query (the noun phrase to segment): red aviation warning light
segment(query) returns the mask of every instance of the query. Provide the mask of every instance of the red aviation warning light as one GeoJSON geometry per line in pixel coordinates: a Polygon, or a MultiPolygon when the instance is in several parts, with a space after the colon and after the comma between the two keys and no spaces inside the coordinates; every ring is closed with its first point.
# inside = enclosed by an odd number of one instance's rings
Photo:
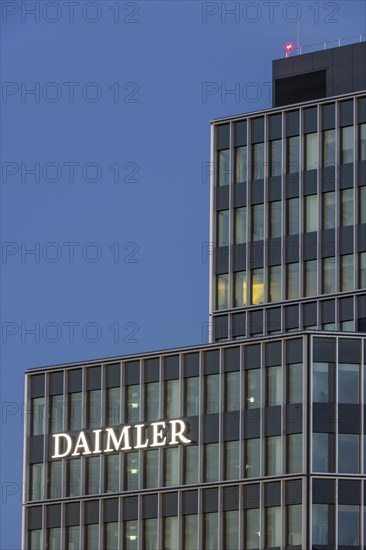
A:
{"type": "Polygon", "coordinates": [[[286,56],[287,57],[289,56],[291,52],[294,48],[294,44],[292,43],[286,43],[284,49],[286,56]]]}

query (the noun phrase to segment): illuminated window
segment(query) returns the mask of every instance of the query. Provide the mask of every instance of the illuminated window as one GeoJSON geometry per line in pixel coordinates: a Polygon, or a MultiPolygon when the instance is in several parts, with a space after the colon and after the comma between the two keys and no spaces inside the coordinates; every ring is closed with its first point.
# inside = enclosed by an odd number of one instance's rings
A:
{"type": "Polygon", "coordinates": [[[228,302],[229,296],[229,275],[227,274],[217,275],[217,282],[216,297],[217,309],[225,309],[229,306],[228,302]]]}
{"type": "Polygon", "coordinates": [[[136,520],[124,521],[125,542],[124,546],[125,550],[139,550],[138,537],[138,521],[136,520]]]}
{"type": "Polygon", "coordinates": [[[318,133],[312,133],[306,134],[305,139],[305,170],[311,170],[316,169],[318,165],[318,158],[317,139],[318,133]]]}
{"type": "Polygon", "coordinates": [[[234,275],[235,280],[235,284],[234,307],[241,307],[247,304],[246,297],[247,288],[246,281],[246,270],[241,272],[236,272],[234,275]]]}
{"type": "Polygon", "coordinates": [[[127,422],[136,423],[139,421],[140,415],[140,387],[137,383],[137,385],[131,385],[126,387],[126,401],[125,414],[127,422]]]}
{"type": "Polygon", "coordinates": [[[295,299],[299,297],[299,263],[292,263],[287,265],[287,299],[295,299]]]}
{"type": "Polygon", "coordinates": [[[261,268],[252,270],[252,279],[251,300],[251,304],[259,304],[264,302],[264,288],[263,269],[261,268]]]}
{"type": "Polygon", "coordinates": [[[256,408],[260,407],[260,369],[250,369],[245,371],[246,378],[245,382],[246,390],[246,408],[256,408]]]}
{"type": "Polygon", "coordinates": [[[242,182],[247,182],[247,146],[243,146],[235,148],[235,183],[242,182]]]}
{"type": "Polygon", "coordinates": [[[317,231],[318,227],[318,199],[317,195],[309,195],[305,197],[305,232],[312,232],[317,231]]]}
{"type": "Polygon", "coordinates": [[[229,178],[230,156],[230,152],[228,148],[227,150],[223,150],[218,152],[218,186],[229,185],[229,178]]]}
{"type": "Polygon", "coordinates": [[[341,128],[341,164],[344,164],[353,162],[353,126],[349,126],[341,128]]]}

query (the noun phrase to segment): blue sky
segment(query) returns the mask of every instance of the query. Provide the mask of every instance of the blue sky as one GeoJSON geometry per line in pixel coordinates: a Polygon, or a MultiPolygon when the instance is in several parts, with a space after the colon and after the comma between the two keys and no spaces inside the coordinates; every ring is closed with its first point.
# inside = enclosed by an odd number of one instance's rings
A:
{"type": "Polygon", "coordinates": [[[365,2],[348,0],[335,2],[201,2],[197,1],[79,2],[73,14],[65,3],[43,2],[1,2],[2,132],[1,136],[2,322],[1,387],[2,413],[1,478],[2,484],[1,549],[20,549],[23,373],[27,368],[201,343],[205,341],[208,315],[208,264],[201,251],[209,239],[209,184],[202,176],[202,166],[209,161],[209,119],[270,107],[271,60],[282,57],[284,43],[298,40],[304,45],[365,33],[365,2]],[[227,92],[237,86],[239,97],[227,92]]]}

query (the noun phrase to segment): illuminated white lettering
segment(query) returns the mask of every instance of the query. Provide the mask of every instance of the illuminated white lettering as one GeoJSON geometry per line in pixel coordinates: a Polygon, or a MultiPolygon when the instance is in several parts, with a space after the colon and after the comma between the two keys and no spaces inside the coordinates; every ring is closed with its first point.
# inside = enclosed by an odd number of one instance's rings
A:
{"type": "Polygon", "coordinates": [[[140,424],[135,426],[136,432],[136,444],[134,448],[136,449],[145,448],[148,446],[148,439],[147,437],[144,444],[142,444],[142,429],[145,428],[144,424],[140,424]]]}
{"type": "Polygon", "coordinates": [[[154,422],[151,424],[153,428],[153,439],[151,445],[151,447],[163,446],[166,442],[166,435],[164,438],[164,433],[163,431],[166,427],[166,423],[162,421],[158,422],[154,422]],[[157,428],[161,427],[161,429],[157,428]]]}
{"type": "Polygon", "coordinates": [[[118,440],[115,434],[115,430],[112,428],[106,428],[107,436],[107,443],[104,452],[109,452],[121,450],[129,450],[131,449],[129,436],[130,426],[124,426],[118,440]],[[111,439],[113,442],[114,450],[111,446],[111,439]],[[124,445],[122,448],[122,441],[124,441],[124,445]]]}
{"type": "Polygon", "coordinates": [[[62,458],[66,456],[70,453],[72,446],[72,440],[70,435],[64,433],[60,433],[58,434],[54,434],[53,437],[55,441],[55,450],[53,455],[52,458],[62,458]],[[60,453],[60,439],[63,438],[67,441],[66,450],[62,453],[60,453]]]}
{"type": "Polygon", "coordinates": [[[77,440],[72,456],[76,456],[81,454],[85,455],[92,454],[89,447],[84,431],[81,431],[77,440]],[[83,448],[85,452],[82,452],[78,451],[79,448],[83,448]]]}
{"type": "Polygon", "coordinates": [[[179,444],[178,443],[177,438],[179,438],[180,442],[186,444],[191,443],[192,441],[183,435],[186,430],[186,425],[184,421],[180,420],[171,420],[169,422],[171,426],[171,439],[169,443],[169,445],[179,444]],[[178,425],[180,428],[179,430],[177,427],[178,425]]]}

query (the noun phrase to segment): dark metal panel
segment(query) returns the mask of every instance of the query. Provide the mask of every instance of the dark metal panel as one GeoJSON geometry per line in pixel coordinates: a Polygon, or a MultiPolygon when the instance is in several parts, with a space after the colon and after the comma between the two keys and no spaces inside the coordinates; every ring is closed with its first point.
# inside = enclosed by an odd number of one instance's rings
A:
{"type": "Polygon", "coordinates": [[[361,483],[359,480],[339,479],[338,482],[338,503],[348,505],[361,505],[361,483]]]}
{"type": "Polygon", "coordinates": [[[120,365],[118,362],[117,364],[113,364],[109,365],[106,366],[106,388],[119,387],[121,383],[121,372],[120,365]]]}
{"type": "Polygon", "coordinates": [[[127,497],[123,499],[123,519],[126,520],[137,520],[138,518],[138,498],[139,497],[136,496],[132,497],[127,497]]]}
{"type": "Polygon", "coordinates": [[[176,356],[169,356],[164,359],[164,379],[166,380],[179,379],[179,355],[174,355],[176,356]]]}
{"type": "Polygon", "coordinates": [[[335,362],[336,358],[336,340],[333,338],[314,338],[313,343],[313,360],[316,362],[335,362]]]}
{"type": "Polygon", "coordinates": [[[246,332],[246,313],[238,313],[232,315],[232,337],[245,336],[246,332]]]}
{"type": "Polygon", "coordinates": [[[84,520],[85,524],[94,524],[99,523],[99,500],[96,500],[92,501],[86,501],[84,507],[84,520]]]}
{"type": "Polygon", "coordinates": [[[224,351],[224,371],[226,372],[239,371],[240,369],[240,350],[239,346],[234,348],[229,348],[224,351]]]}
{"type": "Polygon", "coordinates": [[[281,435],[281,428],[282,410],[281,406],[272,406],[265,408],[265,435],[270,436],[281,435]]]}
{"type": "Polygon", "coordinates": [[[294,110],[286,113],[286,135],[287,137],[291,137],[299,135],[299,110],[294,110]]]}
{"type": "Polygon", "coordinates": [[[221,274],[228,273],[229,269],[229,250],[230,250],[229,246],[224,246],[215,249],[215,270],[216,274],[221,274]]]}
{"type": "Polygon", "coordinates": [[[361,186],[365,186],[366,184],[366,160],[364,160],[358,162],[358,185],[361,186]]]}
{"type": "Polygon", "coordinates": [[[299,197],[299,174],[297,171],[296,173],[288,174],[286,176],[286,198],[294,198],[299,197]]]}
{"type": "Polygon", "coordinates": [[[297,404],[293,404],[287,405],[286,404],[284,414],[285,412],[285,428],[287,434],[302,433],[302,429],[303,427],[302,423],[303,419],[303,414],[302,404],[301,403],[297,404]]]}
{"type": "Polygon", "coordinates": [[[215,341],[219,340],[220,339],[227,339],[228,337],[228,315],[222,315],[218,316],[214,316],[214,335],[215,341]]]}
{"type": "Polygon", "coordinates": [[[264,507],[278,506],[282,505],[281,504],[281,482],[277,481],[279,482],[267,483],[264,484],[264,507]]]}
{"type": "Polygon", "coordinates": [[[297,479],[295,480],[290,480],[285,483],[285,504],[288,505],[302,504],[302,479],[297,479]]]}
{"type": "Polygon", "coordinates": [[[352,100],[341,101],[339,105],[339,123],[340,127],[353,125],[353,100],[351,99],[352,100]]]}
{"type": "Polygon", "coordinates": [[[35,436],[30,436],[28,439],[28,454],[29,464],[31,464],[43,462],[44,454],[43,450],[44,448],[44,435],[37,435],[35,436]]]}
{"type": "Polygon", "coordinates": [[[237,244],[239,245],[234,245],[233,250],[233,268],[234,272],[246,270],[246,257],[247,253],[246,244],[237,244]]]}
{"type": "Polygon", "coordinates": [[[216,148],[217,150],[228,149],[230,146],[230,125],[228,124],[224,124],[222,125],[217,125],[216,128],[216,148]]]}
{"type": "Polygon", "coordinates": [[[335,103],[328,103],[330,104],[323,105],[321,108],[322,130],[326,130],[335,128],[335,103]]]}
{"type": "Polygon", "coordinates": [[[77,369],[75,370],[71,370],[68,374],[68,391],[71,393],[78,392],[82,391],[82,371],[81,369],[77,369]]]}
{"type": "Polygon", "coordinates": [[[61,372],[50,373],[49,382],[49,394],[52,395],[59,395],[63,393],[63,375],[64,377],[63,371],[59,371],[61,372]]]}
{"type": "Polygon", "coordinates": [[[316,302],[312,302],[308,303],[303,304],[303,323],[304,327],[317,325],[317,306],[316,302]]]}
{"type": "Polygon", "coordinates": [[[217,350],[213,350],[211,351],[207,351],[204,355],[204,374],[214,374],[219,373],[219,351],[217,350]]]}
{"type": "Polygon", "coordinates": [[[317,130],[317,107],[312,107],[304,109],[303,114],[304,118],[303,123],[304,121],[304,134],[309,133],[316,132],[317,130]]]}
{"type": "Polygon", "coordinates": [[[259,268],[263,267],[263,251],[264,245],[263,241],[257,241],[250,243],[248,246],[250,265],[251,268],[259,268]]]}
{"type": "Polygon", "coordinates": [[[202,420],[203,431],[202,436],[202,443],[206,444],[207,443],[214,443],[219,441],[219,421],[220,421],[218,413],[203,415],[202,420]]]}
{"type": "Polygon", "coordinates": [[[254,335],[263,333],[263,309],[249,312],[249,331],[251,335],[254,335]]]}
{"type": "Polygon", "coordinates": [[[101,387],[101,368],[99,367],[89,367],[86,372],[86,378],[87,378],[86,382],[86,386],[87,390],[91,390],[100,389],[101,387]]]}
{"type": "Polygon", "coordinates": [[[313,403],[313,431],[320,433],[335,433],[336,424],[335,407],[335,403],[313,403]]]}
{"type": "Polygon", "coordinates": [[[234,125],[234,145],[235,147],[247,145],[247,122],[245,119],[244,121],[236,122],[234,125]]]}
{"type": "Polygon", "coordinates": [[[362,224],[358,225],[358,252],[365,252],[366,250],[366,224],[362,224]]]}
{"type": "Polygon", "coordinates": [[[359,434],[361,431],[361,409],[360,405],[350,404],[345,404],[339,403],[338,408],[338,413],[339,433],[350,434],[359,434]]]}
{"type": "Polygon", "coordinates": [[[353,233],[354,229],[353,226],[349,226],[345,227],[341,227],[339,230],[339,254],[352,254],[354,250],[354,244],[353,233]]]}
{"type": "Polygon", "coordinates": [[[228,487],[224,487],[223,490],[223,510],[225,511],[236,510],[239,508],[239,487],[237,486],[230,486],[228,487]]]}
{"type": "Polygon", "coordinates": [[[269,116],[268,123],[268,139],[271,140],[277,139],[281,139],[282,135],[282,117],[281,113],[269,116]]]}
{"type": "Polygon", "coordinates": [[[119,502],[118,498],[110,498],[112,499],[108,499],[104,500],[104,522],[114,522],[118,521],[119,502]]]}
{"type": "Polygon", "coordinates": [[[303,363],[303,341],[300,337],[299,339],[291,339],[286,341],[286,364],[299,363],[303,363]]]}
{"type": "Polygon", "coordinates": [[[198,376],[199,374],[199,354],[197,353],[189,353],[184,355],[184,377],[189,377],[198,376]]]}
{"type": "Polygon", "coordinates": [[[269,367],[270,366],[276,366],[282,364],[282,345],[280,340],[276,342],[270,342],[265,345],[265,366],[269,367]]]}
{"type": "Polygon", "coordinates": [[[131,361],[125,363],[125,384],[128,385],[134,385],[139,383],[140,379],[140,362],[138,361],[131,361]]]}
{"type": "Polygon", "coordinates": [[[261,409],[256,409],[246,409],[244,415],[244,439],[259,438],[260,436],[260,427],[261,409]]]}
{"type": "Polygon", "coordinates": [[[235,441],[240,439],[239,429],[240,425],[240,411],[232,411],[223,414],[223,441],[235,441]]]}
{"type": "Polygon", "coordinates": [[[319,503],[328,504],[334,504],[336,501],[336,494],[335,479],[313,478],[312,485],[313,504],[319,503]]]}
{"type": "Polygon", "coordinates": [[[47,508],[47,528],[61,527],[61,504],[56,504],[52,505],[48,505],[47,508]]]}
{"type": "Polygon", "coordinates": [[[267,309],[267,331],[270,332],[281,330],[281,308],[279,307],[275,307],[277,308],[273,308],[267,309]]]}
{"type": "Polygon", "coordinates": [[[317,172],[316,168],[311,170],[304,170],[303,173],[303,191],[305,196],[308,195],[312,195],[317,193],[317,172]]]}
{"type": "Polygon", "coordinates": [[[335,233],[335,229],[329,229],[321,231],[321,257],[323,258],[330,257],[334,257],[336,254],[335,233]]]}
{"type": "Polygon", "coordinates": [[[30,378],[30,397],[32,398],[39,397],[43,397],[45,394],[45,375],[43,374],[40,374],[36,375],[31,375],[30,378]]]}
{"type": "Polygon", "coordinates": [[[143,496],[142,503],[142,515],[143,519],[156,518],[158,515],[158,494],[150,494],[152,495],[147,495],[143,496]]]}
{"type": "Polygon", "coordinates": [[[331,300],[325,300],[321,302],[321,322],[322,324],[327,323],[334,323],[335,321],[335,300],[333,299],[331,300]]]}
{"type": "Polygon", "coordinates": [[[233,204],[234,208],[236,208],[246,206],[246,197],[247,183],[245,182],[237,183],[236,182],[234,186],[233,187],[233,204]]]}
{"type": "Polygon", "coordinates": [[[361,364],[361,339],[339,339],[338,348],[338,361],[341,363],[346,363],[361,364]]]}
{"type": "Polygon", "coordinates": [[[80,502],[74,502],[70,503],[66,503],[65,508],[65,525],[68,526],[76,526],[80,525],[80,502]]]}
{"type": "Polygon", "coordinates": [[[285,326],[286,330],[293,329],[295,329],[299,327],[299,306],[297,303],[296,305],[292,305],[288,306],[285,307],[285,326]]]}
{"type": "Polygon", "coordinates": [[[143,369],[144,375],[144,381],[147,382],[155,382],[159,381],[159,358],[153,358],[151,359],[145,359],[143,363],[144,371],[143,369]]]}
{"type": "Polygon", "coordinates": [[[43,528],[42,527],[42,506],[33,506],[28,508],[28,530],[39,529],[43,528]]]}
{"type": "Polygon", "coordinates": [[[309,233],[304,233],[303,236],[303,259],[304,261],[308,260],[317,259],[317,243],[318,245],[317,236],[317,232],[311,232],[309,233]]]}
{"type": "Polygon", "coordinates": [[[251,195],[250,200],[252,205],[258,204],[262,204],[264,201],[264,180],[262,179],[257,179],[251,183],[251,195]]]}
{"type": "Polygon", "coordinates": [[[276,201],[281,200],[281,195],[282,179],[280,175],[268,178],[268,200],[271,201],[276,201]]]}
{"type": "Polygon", "coordinates": [[[268,239],[268,241],[266,242],[268,254],[268,265],[271,266],[276,265],[280,265],[281,263],[281,255],[282,251],[281,246],[281,237],[277,237],[279,238],[268,239]]]}
{"type": "Polygon", "coordinates": [[[245,347],[244,350],[244,365],[245,369],[259,368],[260,367],[261,357],[261,351],[260,344],[253,344],[255,345],[250,345],[245,347]]]}
{"type": "Polygon", "coordinates": [[[176,516],[178,513],[178,492],[170,492],[172,493],[167,493],[162,495],[162,515],[163,517],[167,517],[176,516]]]}
{"type": "Polygon", "coordinates": [[[218,510],[218,489],[216,488],[209,488],[202,491],[202,509],[203,513],[217,512],[218,510]]]}
{"type": "Polygon", "coordinates": [[[229,185],[225,185],[217,187],[216,188],[216,210],[218,211],[223,210],[227,210],[229,207],[229,185]]]}
{"type": "Polygon", "coordinates": [[[354,187],[353,168],[354,166],[353,161],[352,163],[342,164],[339,167],[339,185],[340,189],[345,189],[354,187]]]}
{"type": "Polygon", "coordinates": [[[352,296],[347,298],[343,298],[339,299],[339,315],[340,321],[352,320],[354,317],[353,300],[352,296]]]}
{"type": "Polygon", "coordinates": [[[192,490],[190,491],[186,491],[182,492],[182,515],[197,514],[198,512],[198,491],[196,490],[192,490]]]}
{"type": "Polygon", "coordinates": [[[259,508],[260,502],[260,484],[258,483],[255,484],[252,483],[243,485],[243,508],[246,509],[259,508]]]}
{"type": "Polygon", "coordinates": [[[259,117],[251,119],[251,137],[252,143],[259,143],[264,141],[264,117],[259,117]]]}
{"type": "Polygon", "coordinates": [[[328,166],[326,167],[321,169],[321,191],[324,192],[334,191],[335,189],[335,166],[328,166]]]}

